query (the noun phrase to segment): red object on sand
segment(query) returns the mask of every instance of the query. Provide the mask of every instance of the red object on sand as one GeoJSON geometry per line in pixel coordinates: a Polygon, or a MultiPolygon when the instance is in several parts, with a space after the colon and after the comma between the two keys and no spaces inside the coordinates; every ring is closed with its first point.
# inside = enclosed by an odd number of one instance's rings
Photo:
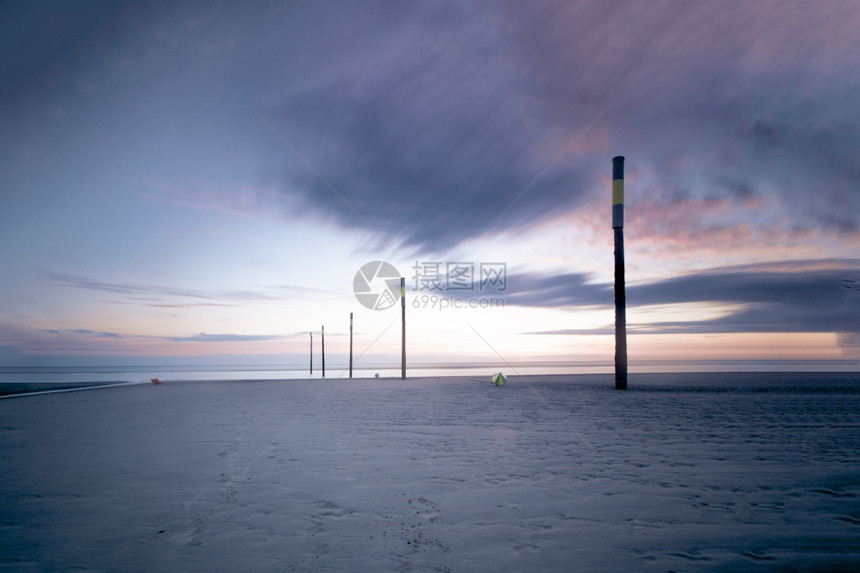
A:
{"type": "Polygon", "coordinates": [[[159,385],[163,383],[158,379],[158,378],[155,378],[151,379],[151,381],[154,385],[159,385]]]}

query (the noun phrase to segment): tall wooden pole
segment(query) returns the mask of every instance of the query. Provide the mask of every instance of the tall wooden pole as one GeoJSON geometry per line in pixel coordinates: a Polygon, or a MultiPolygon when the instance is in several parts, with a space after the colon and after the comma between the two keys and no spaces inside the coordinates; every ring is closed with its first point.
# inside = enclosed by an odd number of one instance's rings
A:
{"type": "Polygon", "coordinates": [[[614,235],[615,278],[614,288],[615,298],[615,388],[621,390],[627,389],[628,366],[627,357],[626,322],[625,264],[623,230],[624,198],[624,156],[617,156],[612,159],[613,165],[612,196],[612,216],[614,235]]]}
{"type": "Polygon", "coordinates": [[[349,378],[351,379],[353,376],[353,313],[350,313],[350,321],[349,328],[350,335],[349,358],[349,378]]]}
{"type": "Polygon", "coordinates": [[[324,324],[321,328],[321,341],[322,363],[321,367],[322,371],[322,378],[325,378],[325,355],[324,332],[324,324]]]}
{"type": "Polygon", "coordinates": [[[401,373],[402,379],[406,379],[406,313],[405,290],[405,277],[401,277],[401,297],[402,319],[402,337],[401,360],[401,373]]]}
{"type": "Polygon", "coordinates": [[[313,336],[311,331],[310,334],[310,373],[312,376],[313,372],[313,336]]]}

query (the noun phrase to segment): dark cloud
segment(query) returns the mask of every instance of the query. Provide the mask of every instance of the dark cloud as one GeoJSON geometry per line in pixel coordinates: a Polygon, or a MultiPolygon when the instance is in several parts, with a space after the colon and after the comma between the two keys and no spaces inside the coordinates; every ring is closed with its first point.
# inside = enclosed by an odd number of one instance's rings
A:
{"type": "Polygon", "coordinates": [[[761,3],[615,2],[496,3],[457,9],[441,4],[434,10],[416,11],[413,23],[397,35],[382,20],[345,32],[358,41],[350,64],[334,78],[287,96],[263,113],[324,177],[325,183],[286,150],[282,184],[298,211],[333,218],[347,227],[363,228],[367,222],[388,241],[437,251],[499,227],[496,218],[503,214],[501,225],[514,227],[576,207],[608,170],[609,157],[617,152],[628,155],[628,170],[642,174],[640,192],[669,206],[680,198],[710,196],[747,200],[755,196],[777,196],[777,212],[789,214],[795,225],[815,225],[843,234],[857,233],[860,210],[860,121],[851,96],[860,88],[859,39],[851,30],[860,20],[856,4],[761,3]],[[358,37],[382,28],[393,52],[383,59],[358,37]],[[593,130],[606,136],[599,155],[583,152],[581,138],[593,130]]]}
{"type": "Polygon", "coordinates": [[[395,130],[383,118],[384,110],[372,111],[361,104],[347,103],[349,118],[337,136],[343,150],[315,161],[328,181],[324,181],[300,169],[290,170],[289,189],[303,189],[303,209],[318,209],[347,226],[366,229],[364,219],[389,243],[438,250],[451,247],[490,228],[522,194],[529,193],[500,224],[517,226],[557,209],[568,209],[577,203],[586,188],[585,176],[568,167],[558,167],[555,172],[538,177],[543,167],[529,151],[527,143],[535,137],[515,126],[505,134],[496,124],[482,125],[477,118],[430,117],[413,123],[428,122],[437,124],[432,136],[415,124],[413,129],[400,123],[395,130]],[[332,192],[329,182],[339,193],[332,192]]]}
{"type": "Polygon", "coordinates": [[[418,23],[396,52],[365,75],[359,70],[328,84],[285,97],[279,107],[263,115],[296,152],[285,150],[283,187],[298,203],[299,212],[317,212],[350,227],[366,228],[367,223],[389,243],[440,251],[487,230],[502,216],[504,226],[518,226],[559,209],[565,210],[577,205],[594,179],[579,161],[558,162],[546,124],[534,121],[534,101],[526,77],[505,61],[504,29],[480,11],[468,14],[441,9],[433,17],[418,23]]]}
{"type": "MultiPolygon", "coordinates": [[[[845,281],[857,274],[860,260],[836,260],[827,268],[803,268],[804,263],[797,264],[795,270],[787,270],[776,264],[725,268],[691,274],[640,285],[629,285],[626,290],[628,308],[651,305],[666,305],[686,303],[712,303],[737,306],[739,310],[720,318],[697,322],[661,321],[630,326],[630,333],[820,332],[857,333],[860,329],[860,301],[852,289],[845,288],[845,281]]],[[[614,304],[614,293],[612,284],[590,284],[583,274],[571,273],[557,276],[517,275],[509,276],[510,293],[505,296],[506,305],[561,307],[604,306],[610,311],[614,304]]],[[[612,334],[613,329],[606,327],[597,329],[544,331],[540,334],[612,334]]]]}
{"type": "MultiPolygon", "coordinates": [[[[628,169],[641,173],[639,193],[647,193],[651,202],[662,198],[668,208],[680,198],[693,197],[771,195],[780,199],[773,209],[788,214],[795,224],[815,225],[844,234],[856,233],[860,216],[860,160],[854,151],[860,146],[860,116],[849,108],[860,83],[860,62],[853,55],[860,47],[860,38],[854,31],[860,22],[860,10],[854,2],[834,2],[823,5],[795,2],[652,3],[612,2],[543,3],[541,10],[520,4],[512,21],[518,49],[535,68],[545,120],[572,128],[582,123],[582,103],[592,110],[605,101],[612,107],[607,119],[613,150],[628,155],[628,169]]],[[[635,208],[636,193],[630,193],[631,207],[635,208]]]]}
{"type": "Polygon", "coordinates": [[[507,304],[527,306],[556,307],[598,306],[613,304],[613,286],[609,284],[588,283],[589,276],[584,273],[568,273],[549,275],[533,274],[516,274],[507,276],[508,291],[504,297],[507,304]]]}
{"type": "MultiPolygon", "coordinates": [[[[855,96],[860,90],[860,6],[852,0],[817,3],[795,0],[748,2],[550,0],[542,2],[364,2],[360,4],[313,2],[258,2],[249,7],[229,2],[142,3],[119,7],[110,3],[71,8],[58,4],[3,5],[3,69],[0,142],[9,172],[42,172],[58,162],[33,150],[93,150],[84,159],[101,171],[103,158],[119,148],[134,149],[123,177],[151,177],[153,172],[185,180],[238,177],[217,160],[225,150],[258,154],[253,172],[280,193],[278,207],[290,217],[316,217],[348,228],[376,230],[384,243],[438,253],[489,231],[517,228],[576,208],[596,193],[604,193],[611,155],[625,154],[631,179],[628,203],[632,222],[638,200],[668,210],[682,198],[725,198],[743,203],[767,197],[770,216],[790,229],[818,228],[852,237],[860,231],[860,125],[855,96]]],[[[691,229],[707,223],[707,213],[694,214],[686,223],[691,229]]],[[[70,180],[76,161],[61,177],[70,180]]],[[[765,222],[746,216],[754,227],[765,222]]],[[[83,174],[79,185],[93,185],[83,174]]]]}

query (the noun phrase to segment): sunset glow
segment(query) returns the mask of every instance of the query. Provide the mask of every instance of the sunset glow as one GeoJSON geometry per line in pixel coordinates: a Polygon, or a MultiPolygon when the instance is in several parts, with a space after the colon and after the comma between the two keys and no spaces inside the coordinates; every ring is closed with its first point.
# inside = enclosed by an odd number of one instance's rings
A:
{"type": "Polygon", "coordinates": [[[355,313],[355,349],[375,364],[399,361],[399,305],[379,312],[362,307],[352,292],[355,272],[368,261],[389,261],[406,277],[410,360],[423,363],[536,361],[599,365],[609,372],[613,356],[611,156],[627,157],[625,213],[630,371],[683,361],[691,370],[747,361],[848,370],[860,369],[860,291],[849,287],[860,279],[860,114],[855,101],[860,83],[860,11],[854,2],[733,2],[710,4],[622,2],[612,10],[624,29],[607,27],[604,2],[551,2],[535,4],[488,2],[375,5],[269,3],[161,6],[21,3],[0,8],[3,81],[0,90],[0,262],[0,364],[9,365],[120,358],[254,361],[291,369],[306,364],[309,334],[325,326],[332,364],[346,363],[350,311],[355,313]],[[416,264],[505,265],[505,289],[427,290],[416,281],[416,264]],[[473,299],[477,308],[454,308],[473,299]]]}

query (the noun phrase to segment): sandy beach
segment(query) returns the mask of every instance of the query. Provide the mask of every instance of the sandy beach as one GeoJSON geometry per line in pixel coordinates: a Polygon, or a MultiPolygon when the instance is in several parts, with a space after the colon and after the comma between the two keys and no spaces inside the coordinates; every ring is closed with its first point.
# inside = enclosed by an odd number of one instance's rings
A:
{"type": "Polygon", "coordinates": [[[0,569],[11,571],[446,571],[846,571],[860,568],[860,391],[855,374],[775,382],[761,375],[732,375],[720,385],[708,382],[707,375],[632,376],[629,392],[614,391],[609,375],[512,377],[503,388],[477,378],[179,382],[119,387],[0,400],[0,569]]]}

